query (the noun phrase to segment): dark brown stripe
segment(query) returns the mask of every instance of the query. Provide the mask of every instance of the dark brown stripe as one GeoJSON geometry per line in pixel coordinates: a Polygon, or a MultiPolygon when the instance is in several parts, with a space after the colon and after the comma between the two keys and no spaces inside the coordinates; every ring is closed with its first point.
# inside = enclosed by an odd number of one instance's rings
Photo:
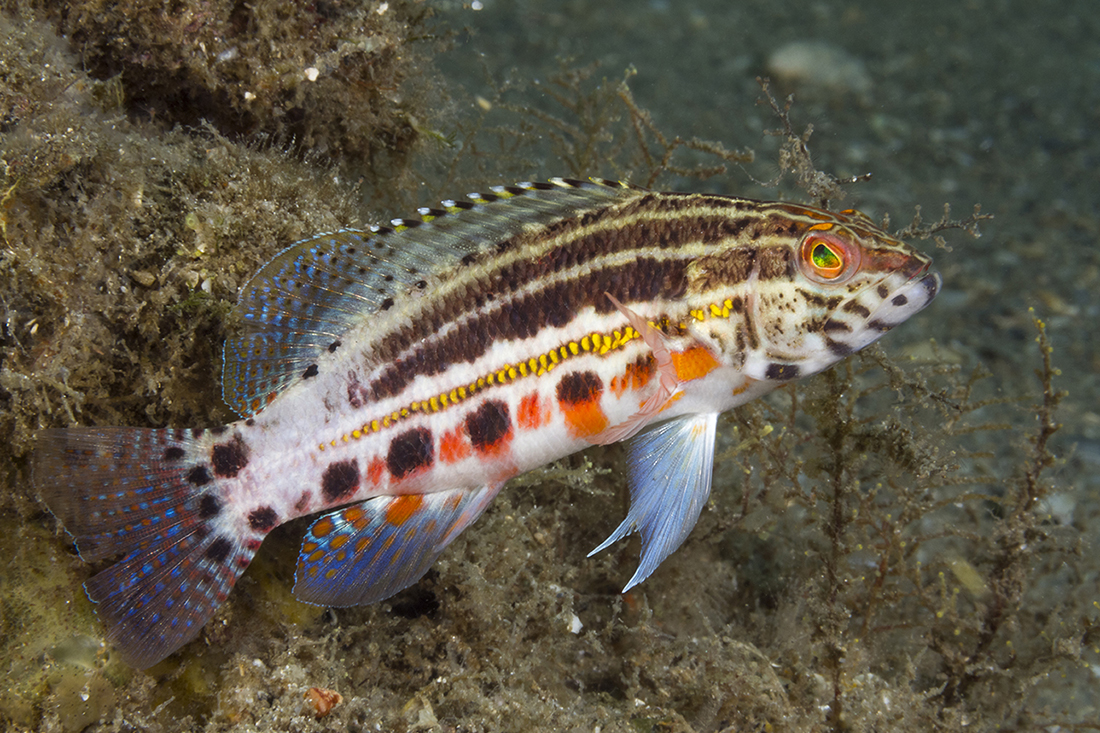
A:
{"type": "Polygon", "coordinates": [[[692,269],[691,288],[693,292],[704,292],[712,290],[721,285],[742,283],[749,278],[754,266],[758,248],[754,247],[743,247],[734,250],[696,259],[692,269]]]}
{"type": "MultiPolygon", "coordinates": [[[[503,262],[493,257],[477,257],[483,269],[474,278],[455,272],[450,275],[466,279],[465,285],[436,298],[425,298],[423,309],[409,324],[386,335],[372,350],[372,361],[389,364],[367,390],[374,401],[397,395],[417,376],[441,374],[454,363],[469,363],[481,356],[496,340],[529,338],[545,325],[562,326],[572,321],[578,310],[593,305],[599,313],[612,310],[603,292],[610,292],[622,302],[680,298],[686,291],[689,276],[693,292],[744,281],[755,268],[761,280],[791,275],[793,247],[738,248],[732,243],[754,240],[762,236],[791,235],[808,227],[815,220],[791,219],[782,206],[764,205],[754,201],[716,196],[647,193],[623,204],[597,208],[503,240],[495,248],[497,254],[523,248],[539,249],[540,243],[563,237],[564,243],[535,257],[503,262]],[[712,245],[727,243],[723,251],[696,261],[689,274],[686,262],[644,257],[629,265],[610,267],[564,283],[549,284],[536,293],[513,300],[512,294],[529,284],[613,253],[628,253],[642,248],[672,250],[694,242],[712,245]],[[471,314],[496,299],[501,304],[490,313],[461,321],[443,337],[435,336],[448,323],[471,314]],[[701,207],[730,212],[676,217],[678,213],[701,207]],[[604,228],[583,235],[580,230],[602,224],[604,228]]],[[[446,280],[449,273],[437,273],[446,280]]]]}
{"type": "MultiPolygon", "coordinates": [[[[495,249],[497,253],[504,253],[530,244],[534,241],[541,241],[569,234],[583,228],[587,228],[608,220],[626,220],[641,216],[663,216],[681,213],[690,209],[704,207],[733,211],[751,211],[750,220],[759,217],[758,203],[750,200],[730,198],[715,195],[703,196],[692,194],[647,193],[622,205],[606,206],[553,222],[534,234],[525,232],[503,240],[497,244],[495,249]]],[[[684,219],[677,220],[659,219],[640,222],[632,226],[641,227],[666,226],[673,227],[684,219]]],[[[730,221],[728,216],[713,217],[712,221],[730,221]]]]}
{"type": "Polygon", "coordinates": [[[760,248],[757,253],[758,278],[763,281],[778,279],[787,279],[793,277],[793,249],[786,246],[770,246],[760,248]]]}
{"type": "MultiPolygon", "coordinates": [[[[692,241],[710,244],[741,238],[748,230],[775,231],[783,227],[762,216],[754,201],[687,195],[649,194],[620,207],[605,207],[556,221],[539,230],[524,232],[501,242],[497,249],[500,253],[520,247],[533,247],[552,238],[565,237],[567,241],[548,252],[541,253],[535,261],[525,258],[497,265],[493,258],[477,258],[486,269],[478,278],[427,305],[423,313],[410,328],[393,333],[376,346],[373,356],[380,361],[393,360],[407,350],[409,346],[431,336],[443,322],[481,307],[491,295],[504,298],[532,281],[588,262],[597,257],[645,248],[674,249],[692,241]],[[703,205],[753,212],[741,215],[686,216],[676,219],[653,219],[645,215],[676,213],[703,205]],[[577,234],[580,230],[605,221],[623,223],[583,235],[577,234]],[[636,217],[642,218],[631,223],[624,222],[636,217]]],[[[449,273],[438,273],[446,280],[449,273]]]]}
{"type": "MultiPolygon", "coordinates": [[[[564,326],[573,320],[579,310],[592,306],[599,313],[611,312],[615,308],[605,294],[609,292],[623,303],[680,298],[687,289],[686,261],[643,258],[632,263],[593,272],[575,280],[549,284],[540,291],[501,303],[489,313],[460,322],[445,336],[427,340],[398,362],[390,363],[370,386],[372,399],[378,400],[397,395],[417,376],[440,374],[455,363],[471,363],[484,354],[498,339],[511,340],[531,338],[545,325],[564,326]]],[[[437,331],[442,325],[443,312],[437,310],[429,321],[437,331]]],[[[405,332],[414,331],[416,327],[411,325],[405,332]]]]}

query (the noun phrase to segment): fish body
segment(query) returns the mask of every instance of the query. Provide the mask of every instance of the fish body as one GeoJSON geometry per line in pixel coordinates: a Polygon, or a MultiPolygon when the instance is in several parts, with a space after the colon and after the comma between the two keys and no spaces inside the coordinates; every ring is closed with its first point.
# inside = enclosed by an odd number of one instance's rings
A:
{"type": "Polygon", "coordinates": [[[259,271],[240,296],[243,329],[225,345],[224,394],[242,420],[216,429],[77,428],[43,431],[33,467],[42,498],[72,534],[85,561],[120,559],[85,583],[113,643],[138,668],[156,663],[199,633],[273,527],[296,517],[319,513],[302,542],[294,591],[305,602],[346,606],[381,600],[417,581],[454,537],[477,518],[509,478],[595,444],[627,440],[632,505],[625,520],[597,551],[636,530],[642,535],[641,564],[627,588],[646,578],[689,534],[709,493],[717,415],[795,379],[814,374],[870,343],[929,304],[941,286],[928,258],[887,234],[860,213],[714,195],[659,193],[611,182],[554,179],[544,184],[524,183],[419,211],[419,220],[394,219],[391,226],[321,235],[286,249],[259,271]]]}

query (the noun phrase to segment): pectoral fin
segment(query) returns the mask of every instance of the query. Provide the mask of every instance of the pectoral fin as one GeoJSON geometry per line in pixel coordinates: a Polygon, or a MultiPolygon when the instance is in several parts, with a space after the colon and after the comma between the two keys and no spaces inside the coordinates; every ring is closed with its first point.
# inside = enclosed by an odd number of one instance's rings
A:
{"type": "Polygon", "coordinates": [[[712,475],[717,413],[693,415],[665,423],[633,439],[628,445],[631,506],[626,518],[606,541],[592,551],[590,557],[636,530],[641,534],[642,548],[639,567],[622,591],[625,592],[648,577],[664,559],[679,547],[693,528],[709,495],[712,475]]]}

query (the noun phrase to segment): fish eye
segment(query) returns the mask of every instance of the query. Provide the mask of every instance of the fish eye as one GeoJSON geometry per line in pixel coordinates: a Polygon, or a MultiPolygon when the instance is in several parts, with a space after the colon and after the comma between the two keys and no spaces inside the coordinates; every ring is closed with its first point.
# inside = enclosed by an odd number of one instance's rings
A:
{"type": "Polygon", "coordinates": [[[859,260],[859,248],[843,239],[834,232],[831,225],[817,225],[809,231],[800,248],[799,264],[804,274],[816,282],[832,284],[843,282],[850,278],[858,268],[859,260]]]}
{"type": "Polygon", "coordinates": [[[843,262],[840,255],[825,242],[817,240],[812,244],[810,256],[813,265],[818,273],[829,278],[835,277],[843,268],[843,262]]]}

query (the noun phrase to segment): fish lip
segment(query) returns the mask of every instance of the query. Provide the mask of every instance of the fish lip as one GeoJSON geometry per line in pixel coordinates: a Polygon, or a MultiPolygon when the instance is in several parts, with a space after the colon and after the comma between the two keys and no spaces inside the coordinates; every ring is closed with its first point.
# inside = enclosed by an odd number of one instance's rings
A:
{"type": "Polygon", "coordinates": [[[936,270],[931,269],[930,261],[920,272],[906,283],[906,287],[910,288],[918,284],[922,285],[928,293],[927,300],[924,307],[927,307],[936,297],[942,288],[943,282],[942,275],[936,270]]]}

